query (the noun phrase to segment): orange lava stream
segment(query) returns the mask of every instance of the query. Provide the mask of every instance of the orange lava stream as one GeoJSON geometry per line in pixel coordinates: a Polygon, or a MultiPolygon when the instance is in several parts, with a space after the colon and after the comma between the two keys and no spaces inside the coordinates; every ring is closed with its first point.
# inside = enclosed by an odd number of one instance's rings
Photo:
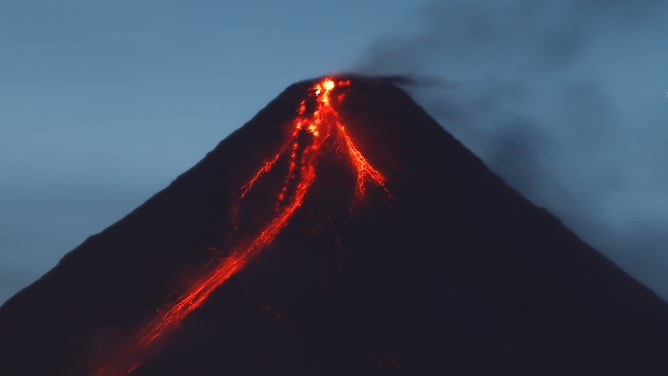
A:
{"type": "Polygon", "coordinates": [[[387,180],[383,174],[372,166],[357,148],[345,130],[345,127],[341,124],[337,122],[337,125],[340,132],[345,141],[351,161],[356,168],[357,174],[357,180],[355,198],[353,205],[358,202],[364,197],[366,190],[366,184],[370,182],[374,183],[378,186],[383,188],[386,193],[391,197],[391,193],[387,187],[387,180]]]}
{"type": "MultiPolygon", "coordinates": [[[[175,300],[159,309],[156,316],[143,327],[135,336],[132,343],[124,349],[112,360],[96,370],[93,375],[128,375],[137,369],[148,355],[157,351],[168,335],[176,330],[185,318],[204,303],[210,294],[236,273],[242,270],[265,249],[270,245],[303,203],[306,196],[317,177],[317,166],[319,158],[323,155],[322,150],[326,145],[333,144],[346,150],[352,165],[358,174],[353,205],[364,197],[367,183],[372,183],[382,188],[390,196],[390,192],[386,186],[387,181],[383,174],[372,166],[355,145],[338,119],[338,115],[331,103],[330,95],[335,88],[349,86],[351,81],[335,81],[329,77],[313,85],[309,94],[310,100],[314,100],[314,109],[311,114],[307,114],[307,99],[300,102],[293,125],[293,133],[288,143],[275,155],[261,166],[257,171],[240,189],[240,199],[244,199],[259,179],[271,170],[281,158],[288,158],[288,171],[276,199],[274,216],[250,242],[236,248],[213,269],[197,280],[182,294],[175,300]]],[[[232,212],[236,215],[239,211],[238,205],[234,205],[232,212]]]]}

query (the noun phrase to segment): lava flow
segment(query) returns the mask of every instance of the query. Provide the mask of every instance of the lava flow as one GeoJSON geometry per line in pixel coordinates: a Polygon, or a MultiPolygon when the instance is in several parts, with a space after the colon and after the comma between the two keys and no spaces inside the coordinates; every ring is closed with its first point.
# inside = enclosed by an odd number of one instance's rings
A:
{"type": "MultiPolygon", "coordinates": [[[[346,131],[332,102],[339,102],[345,98],[344,94],[331,98],[334,88],[350,86],[350,81],[326,78],[311,87],[307,98],[302,100],[297,110],[297,115],[292,123],[293,131],[288,141],[272,158],[268,159],[246,183],[241,186],[239,197],[242,201],[253,188],[255,183],[274,168],[278,161],[284,158],[288,161],[288,170],[276,197],[273,218],[247,243],[234,249],[213,268],[209,270],[176,299],[159,309],[156,316],[143,327],[134,337],[132,343],[112,360],[96,370],[95,375],[127,375],[137,369],[148,355],[155,352],[167,336],[178,328],[183,319],[203,304],[210,294],[236,273],[242,270],[270,244],[287,224],[304,201],[317,176],[317,164],[324,154],[323,149],[332,146],[338,150],[345,150],[357,176],[353,206],[364,198],[367,184],[374,184],[381,188],[389,195],[385,176],[368,162],[346,131]]],[[[230,209],[235,217],[240,211],[239,202],[230,209]]],[[[232,231],[236,231],[236,220],[234,220],[232,231]]]]}

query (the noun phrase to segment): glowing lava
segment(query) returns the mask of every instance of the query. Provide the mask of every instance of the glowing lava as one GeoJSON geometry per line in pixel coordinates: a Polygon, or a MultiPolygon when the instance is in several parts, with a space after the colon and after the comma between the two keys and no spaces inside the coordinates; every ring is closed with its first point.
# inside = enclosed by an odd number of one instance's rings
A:
{"type": "MultiPolygon", "coordinates": [[[[96,371],[95,375],[128,375],[142,364],[147,355],[156,352],[167,336],[178,328],[181,322],[193,311],[202,305],[211,293],[236,273],[242,270],[270,244],[287,224],[304,201],[317,176],[317,166],[326,146],[345,150],[357,175],[354,204],[364,198],[367,184],[371,183],[380,187],[389,195],[386,179],[381,172],[374,168],[355,145],[341,121],[330,97],[335,88],[351,86],[349,80],[336,81],[332,78],[326,78],[312,86],[306,99],[300,102],[293,124],[293,132],[287,143],[273,156],[264,163],[246,183],[241,186],[239,198],[243,200],[262,176],[272,171],[279,160],[287,160],[288,170],[276,197],[273,217],[249,242],[238,246],[225,258],[194,283],[174,301],[167,304],[157,311],[157,315],[138,332],[131,343],[114,358],[96,371]]],[[[236,231],[236,216],[240,210],[238,202],[231,209],[235,219],[232,231],[236,231]]],[[[342,94],[335,99],[340,102],[346,96],[342,94]]]]}

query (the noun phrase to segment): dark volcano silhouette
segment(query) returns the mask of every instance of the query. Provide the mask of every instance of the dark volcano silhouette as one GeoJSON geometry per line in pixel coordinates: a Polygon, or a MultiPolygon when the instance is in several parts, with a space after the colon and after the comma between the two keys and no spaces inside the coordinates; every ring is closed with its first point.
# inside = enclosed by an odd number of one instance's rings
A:
{"type": "MultiPolygon", "coordinates": [[[[359,375],[382,374],[417,375],[668,375],[668,305],[578,238],[549,213],[524,199],[446,132],[389,79],[353,77],[345,99],[336,108],[349,133],[368,160],[386,176],[391,198],[378,186],[369,186],[364,203],[355,207],[355,172],[335,147],[318,166],[318,176],[300,208],[265,251],[220,287],[147,357],[133,375],[359,375]]],[[[292,85],[245,126],[220,143],[202,161],[126,217],[70,252],[54,269],[0,307],[0,375],[65,375],[88,374],[123,350],[139,328],[201,273],[226,254],[232,228],[239,239],[251,236],[274,212],[272,200],[289,164],[283,160],[256,185],[237,220],[229,215],[239,195],[239,188],[289,137],[289,126],[312,81],[292,85]]]]}

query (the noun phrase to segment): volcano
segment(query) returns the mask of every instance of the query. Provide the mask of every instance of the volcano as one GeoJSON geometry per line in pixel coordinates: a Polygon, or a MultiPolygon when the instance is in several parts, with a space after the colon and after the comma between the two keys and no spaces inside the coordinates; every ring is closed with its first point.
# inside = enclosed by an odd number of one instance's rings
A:
{"type": "Polygon", "coordinates": [[[244,126],[224,140],[199,163],[123,219],[68,253],[55,268],[0,307],[0,375],[374,375],[668,375],[668,305],[568,230],[554,216],[524,199],[439,125],[390,79],[341,75],[293,84],[244,126]]]}

